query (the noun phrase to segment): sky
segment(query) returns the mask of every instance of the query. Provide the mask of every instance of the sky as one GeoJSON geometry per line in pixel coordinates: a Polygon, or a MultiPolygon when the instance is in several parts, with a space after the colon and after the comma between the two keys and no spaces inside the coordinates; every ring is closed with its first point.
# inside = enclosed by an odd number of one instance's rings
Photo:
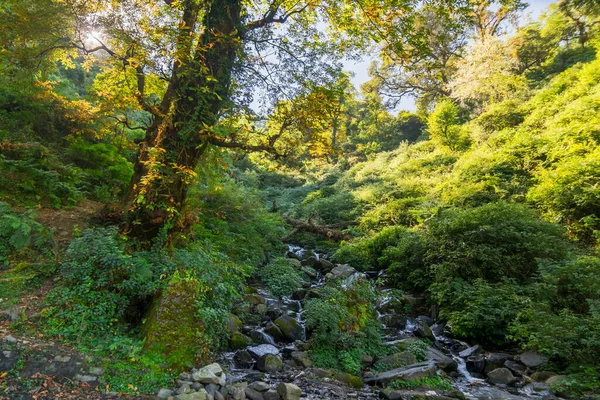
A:
{"type": "MultiPolygon", "coordinates": [[[[361,84],[369,80],[368,71],[369,66],[371,63],[372,59],[366,59],[360,62],[350,61],[345,62],[344,65],[345,69],[354,73],[352,80],[358,91],[361,84]]],[[[551,4],[556,2],[556,0],[528,0],[529,7],[525,10],[521,24],[528,21],[535,21],[544,10],[551,4]]],[[[414,99],[406,97],[400,102],[399,109],[411,111],[415,111],[415,106],[414,99]]]]}

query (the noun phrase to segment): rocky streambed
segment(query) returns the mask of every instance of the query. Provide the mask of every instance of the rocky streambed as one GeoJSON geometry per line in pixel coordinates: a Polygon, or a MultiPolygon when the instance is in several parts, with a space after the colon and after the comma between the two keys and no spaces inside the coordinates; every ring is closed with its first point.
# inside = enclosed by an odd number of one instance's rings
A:
{"type": "Polygon", "coordinates": [[[558,396],[550,390],[552,384],[564,378],[544,370],[547,359],[533,352],[490,352],[478,345],[471,345],[452,338],[444,324],[435,320],[435,309],[429,310],[422,299],[405,295],[394,295],[395,291],[387,286],[385,276],[379,273],[361,273],[346,265],[333,264],[323,255],[290,245],[285,257],[313,281],[306,282],[289,297],[278,298],[270,294],[266,288],[257,283],[256,292],[245,296],[244,301],[235,307],[228,326],[234,351],[221,353],[216,363],[181,374],[177,387],[161,389],[157,397],[161,399],[191,400],[248,399],[252,400],[345,399],[476,399],[487,400],[554,399],[558,396]],[[377,290],[380,294],[377,308],[383,329],[385,343],[390,349],[389,355],[382,359],[362,358],[363,372],[358,376],[314,367],[308,351],[307,336],[303,315],[303,305],[306,300],[319,296],[317,288],[329,281],[336,281],[344,288],[360,277],[377,280],[377,290]],[[399,380],[409,382],[439,377],[450,380],[452,388],[438,389],[423,387],[403,390],[387,388],[389,383],[399,380]],[[416,342],[422,343],[423,354],[420,361],[407,349],[416,342]]]}

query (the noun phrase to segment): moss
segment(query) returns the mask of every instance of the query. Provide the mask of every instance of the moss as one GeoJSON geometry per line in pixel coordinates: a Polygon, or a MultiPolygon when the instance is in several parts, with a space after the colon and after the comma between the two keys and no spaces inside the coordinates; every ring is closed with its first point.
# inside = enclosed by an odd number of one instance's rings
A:
{"type": "Polygon", "coordinates": [[[144,352],[160,356],[170,365],[177,367],[192,367],[199,358],[205,358],[207,352],[202,339],[202,324],[197,317],[195,305],[198,297],[199,280],[193,279],[181,280],[176,273],[166,288],[156,300],[149,314],[143,327],[145,338],[144,352]]]}
{"type": "Polygon", "coordinates": [[[234,332],[231,337],[230,340],[230,346],[232,350],[235,350],[244,348],[252,344],[252,339],[249,337],[239,332],[234,332]]]}

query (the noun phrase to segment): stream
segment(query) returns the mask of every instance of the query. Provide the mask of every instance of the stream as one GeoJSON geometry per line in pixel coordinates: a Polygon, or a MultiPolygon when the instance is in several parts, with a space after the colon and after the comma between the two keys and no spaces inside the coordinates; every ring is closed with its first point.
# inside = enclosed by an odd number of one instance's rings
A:
{"type": "Polygon", "coordinates": [[[379,398],[398,399],[424,398],[429,399],[444,399],[459,398],[488,400],[503,399],[513,400],[526,399],[557,399],[551,393],[548,386],[530,379],[528,375],[535,370],[519,362],[519,354],[489,353],[477,346],[470,347],[467,343],[452,338],[444,325],[425,315],[405,315],[392,310],[391,304],[399,302],[393,289],[387,286],[384,273],[360,273],[347,266],[332,264],[325,255],[290,244],[286,257],[298,260],[304,265],[311,265],[318,272],[309,283],[289,297],[277,298],[262,286],[256,288],[256,294],[252,299],[255,303],[253,310],[263,312],[263,316],[249,323],[249,314],[237,313],[244,322],[240,329],[243,334],[251,338],[253,343],[236,351],[221,353],[218,362],[230,371],[229,378],[233,382],[261,380],[271,385],[276,385],[281,382],[293,383],[302,389],[302,399],[375,399],[379,398]],[[341,286],[346,287],[362,276],[375,282],[379,297],[377,308],[379,319],[383,326],[383,340],[387,346],[393,346],[409,339],[427,338],[432,342],[426,362],[399,368],[403,370],[414,368],[430,368],[435,364],[436,373],[442,373],[450,379],[455,390],[452,395],[438,390],[412,390],[385,392],[379,386],[388,372],[366,372],[360,377],[368,384],[359,390],[343,383],[323,370],[312,368],[307,354],[306,331],[303,315],[303,300],[311,296],[311,291],[324,285],[331,277],[331,271],[342,271],[341,286]],[[282,369],[265,372],[265,365],[258,366],[258,360],[268,354],[273,354],[283,360],[282,369]],[[282,337],[274,326],[280,317],[298,327],[292,337],[282,337]],[[500,375],[504,373],[510,381],[503,384],[493,380],[490,376],[500,375]],[[497,370],[496,366],[503,371],[490,373],[490,368],[497,370]],[[280,337],[273,337],[273,331],[280,337]]]}

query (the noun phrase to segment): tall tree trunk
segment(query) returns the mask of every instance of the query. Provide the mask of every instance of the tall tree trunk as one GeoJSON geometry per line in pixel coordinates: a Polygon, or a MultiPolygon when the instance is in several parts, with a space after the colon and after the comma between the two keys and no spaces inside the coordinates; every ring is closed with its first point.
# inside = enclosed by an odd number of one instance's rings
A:
{"type": "Polygon", "coordinates": [[[189,187],[194,181],[196,167],[208,144],[209,129],[217,122],[219,113],[224,106],[224,100],[228,95],[234,61],[241,42],[238,29],[241,19],[240,0],[211,0],[204,13],[203,30],[196,44],[191,39],[191,34],[194,30],[197,16],[203,12],[198,0],[188,0],[185,4],[180,30],[180,40],[177,44],[181,49],[174,63],[170,82],[160,107],[161,114],[155,116],[154,122],[147,131],[145,139],[140,145],[132,179],[126,200],[126,234],[140,241],[141,246],[147,246],[163,228],[168,229],[180,214],[185,202],[189,187]]]}

